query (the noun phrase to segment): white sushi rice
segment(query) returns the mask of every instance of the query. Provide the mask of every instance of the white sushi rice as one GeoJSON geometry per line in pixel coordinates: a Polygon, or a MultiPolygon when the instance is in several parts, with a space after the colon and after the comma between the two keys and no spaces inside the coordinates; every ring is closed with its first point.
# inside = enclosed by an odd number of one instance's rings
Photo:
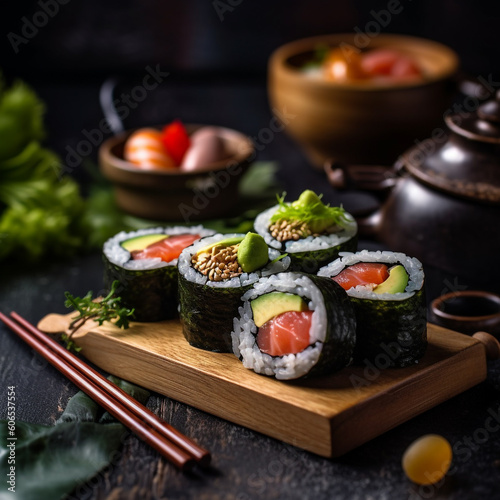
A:
{"type": "MultiPolygon", "coordinates": [[[[255,272],[249,273],[243,273],[236,277],[230,279],[217,282],[208,279],[208,276],[204,275],[192,267],[191,259],[199,250],[219,241],[231,238],[244,236],[244,234],[233,233],[231,234],[218,234],[201,239],[189,247],[183,250],[178,260],[178,269],[180,274],[187,280],[201,285],[205,285],[216,288],[231,288],[245,286],[253,284],[261,277],[267,276],[284,271],[290,266],[290,257],[285,257],[275,262],[271,262],[263,268],[255,272]]],[[[270,248],[268,253],[270,262],[278,258],[282,252],[270,248]]]]}
{"type": "Polygon", "coordinates": [[[172,227],[160,227],[144,229],[128,232],[123,231],[117,234],[105,242],[103,248],[103,253],[110,262],[123,268],[130,270],[145,270],[177,265],[178,259],[175,259],[169,262],[165,262],[158,258],[132,260],[130,252],[123,248],[121,243],[133,238],[151,234],[164,234],[170,236],[184,234],[198,234],[202,237],[214,234],[214,231],[205,228],[200,225],[189,227],[178,226],[172,227]]]}
{"type": "Polygon", "coordinates": [[[318,271],[317,275],[330,278],[338,275],[342,270],[348,266],[363,262],[383,263],[395,265],[399,264],[403,265],[409,277],[408,283],[404,292],[378,294],[369,290],[363,286],[356,286],[347,291],[347,294],[352,297],[373,300],[398,301],[405,300],[411,297],[423,287],[424,279],[424,273],[422,268],[422,264],[417,258],[409,257],[403,253],[386,251],[372,251],[364,250],[355,253],[349,252],[340,252],[340,258],[323,267],[318,271]]]}
{"type": "MultiPolygon", "coordinates": [[[[336,233],[314,237],[310,236],[296,241],[292,240],[285,242],[285,252],[294,253],[308,251],[314,251],[321,250],[336,246],[349,240],[357,234],[357,224],[354,218],[350,214],[346,212],[347,221],[344,228],[336,233]]],[[[254,222],[255,231],[262,236],[270,247],[278,249],[282,249],[282,243],[271,236],[269,229],[271,217],[276,213],[280,206],[276,205],[261,213],[257,216],[254,222]]]]}
{"type": "Polygon", "coordinates": [[[310,278],[303,274],[287,272],[262,278],[248,291],[241,297],[244,302],[239,309],[239,316],[233,320],[232,342],[234,355],[241,357],[244,366],[258,373],[276,377],[281,380],[288,380],[298,378],[307,374],[317,363],[321,354],[327,330],[327,314],[322,295],[310,278]],[[296,354],[290,354],[279,357],[274,357],[268,354],[261,352],[256,342],[257,328],[254,321],[250,301],[260,296],[274,291],[289,293],[300,296],[308,302],[308,307],[313,312],[310,333],[310,346],[296,354]]]}

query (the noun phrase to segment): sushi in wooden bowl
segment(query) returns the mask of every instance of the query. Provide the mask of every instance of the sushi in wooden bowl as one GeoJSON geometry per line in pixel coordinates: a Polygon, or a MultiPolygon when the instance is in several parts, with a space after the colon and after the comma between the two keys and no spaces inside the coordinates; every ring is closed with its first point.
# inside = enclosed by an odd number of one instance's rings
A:
{"type": "Polygon", "coordinates": [[[268,89],[271,106],[289,134],[302,146],[314,166],[322,168],[326,160],[331,159],[348,163],[381,164],[392,164],[399,155],[419,138],[428,137],[434,128],[441,125],[443,114],[449,105],[453,90],[452,80],[458,68],[458,58],[454,51],[443,45],[429,40],[406,36],[384,34],[373,37],[352,33],[315,37],[291,42],[277,49],[272,55],[269,62],[268,89]],[[418,79],[383,81],[350,79],[343,81],[311,76],[303,67],[314,59],[315,50],[322,46],[345,51],[347,57],[377,49],[397,49],[400,53],[412,58],[421,69],[423,77],[418,79]]]}
{"type": "MultiPolygon", "coordinates": [[[[156,220],[189,222],[227,215],[238,201],[238,186],[241,178],[248,168],[255,155],[254,147],[250,139],[242,133],[228,128],[216,127],[217,135],[223,140],[226,158],[208,164],[194,171],[184,171],[180,169],[141,169],[132,163],[124,159],[124,150],[127,139],[134,131],[129,131],[110,138],[101,145],[99,152],[99,163],[102,174],[113,183],[116,202],[120,208],[133,215],[156,220]]],[[[185,125],[189,134],[195,133],[202,125],[185,125]]]]}

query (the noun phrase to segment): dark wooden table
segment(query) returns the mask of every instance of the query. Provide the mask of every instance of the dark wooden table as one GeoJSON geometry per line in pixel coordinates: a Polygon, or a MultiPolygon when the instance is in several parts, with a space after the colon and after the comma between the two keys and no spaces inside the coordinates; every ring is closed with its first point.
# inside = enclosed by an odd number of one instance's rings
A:
{"type": "MultiPolygon", "coordinates": [[[[180,473],[135,437],[128,438],[118,459],[106,470],[73,492],[71,499],[239,499],[320,499],[343,498],[348,499],[451,498],[455,499],[500,498],[500,365],[499,361],[489,363],[487,381],[423,414],[338,459],[327,460],[153,393],[148,405],[153,411],[213,453],[213,468],[191,474],[180,473]],[[440,485],[419,488],[407,480],[401,468],[402,453],[413,440],[427,433],[441,434],[451,442],[455,451],[453,473],[440,485]],[[498,425],[488,417],[497,415],[498,425]]],[[[199,83],[173,80],[147,98],[130,116],[129,126],[164,122],[178,116],[187,122],[215,123],[233,127],[258,138],[259,131],[268,126],[271,118],[263,81],[218,81],[199,83]]],[[[64,312],[64,290],[78,295],[102,289],[102,266],[100,254],[95,253],[62,262],[47,262],[36,267],[8,261],[0,264],[0,309],[5,312],[15,310],[33,323],[49,312],[64,312]]],[[[58,417],[76,388],[0,324],[0,418],[5,418],[7,386],[15,385],[17,397],[17,419],[51,425],[58,417]]],[[[102,117],[98,104],[99,81],[58,84],[41,81],[35,85],[49,107],[48,123],[51,134],[50,144],[64,157],[67,145],[74,145],[83,138],[82,131],[96,127],[102,117]]],[[[349,211],[374,203],[370,196],[358,192],[336,193],[326,185],[323,175],[311,169],[295,144],[283,132],[277,134],[259,153],[259,159],[276,160],[280,165],[279,180],[292,197],[306,187],[324,191],[326,200],[343,203],[349,211]]],[[[454,288],[474,288],[475,284],[426,265],[428,300],[454,288]]],[[[361,241],[361,247],[382,248],[377,242],[361,241]]],[[[85,184],[85,177],[78,168],[72,173],[85,184]]]]}

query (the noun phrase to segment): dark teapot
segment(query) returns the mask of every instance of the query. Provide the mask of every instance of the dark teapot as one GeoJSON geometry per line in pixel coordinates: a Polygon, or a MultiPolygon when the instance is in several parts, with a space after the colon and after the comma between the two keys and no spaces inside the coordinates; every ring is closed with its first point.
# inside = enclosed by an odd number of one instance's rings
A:
{"type": "Polygon", "coordinates": [[[467,115],[458,114],[445,117],[447,130],[436,129],[430,138],[407,150],[392,168],[368,166],[345,166],[332,162],[324,166],[331,185],[335,187],[375,190],[386,197],[380,207],[374,214],[359,221],[361,235],[373,234],[391,249],[419,258],[423,262],[470,279],[477,283],[500,287],[500,170],[500,90],[495,98],[482,104],[476,111],[467,115]]]}

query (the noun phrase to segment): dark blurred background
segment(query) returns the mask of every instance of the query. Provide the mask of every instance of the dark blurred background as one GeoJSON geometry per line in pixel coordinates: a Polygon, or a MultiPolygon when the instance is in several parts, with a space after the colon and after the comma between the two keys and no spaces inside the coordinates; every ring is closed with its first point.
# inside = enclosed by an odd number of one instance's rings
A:
{"type": "MultiPolygon", "coordinates": [[[[261,76],[265,73],[268,56],[278,45],[297,38],[326,33],[351,32],[357,27],[362,31],[374,18],[374,14],[387,9],[390,1],[357,0],[345,1],[305,0],[187,0],[183,1],[159,0],[39,0],[10,2],[4,6],[2,15],[1,64],[7,74],[33,78],[54,78],[104,76],[110,73],[142,71],[147,64],[159,63],[177,75],[222,76],[261,76]],[[19,41],[16,52],[12,45],[12,33],[25,37],[25,42],[19,41]],[[22,29],[31,22],[32,26],[23,36],[22,29]],[[50,13],[45,16],[36,12],[44,11],[50,13]]],[[[399,4],[401,12],[393,16],[383,31],[427,37],[447,44],[459,53],[465,71],[474,75],[498,71],[500,3],[483,0],[392,0],[393,5],[399,4]]]]}
{"type": "MultiPolygon", "coordinates": [[[[388,0],[375,2],[371,0],[334,1],[310,0],[189,0],[185,1],[157,0],[32,0],[5,3],[0,20],[0,67],[8,81],[20,76],[34,87],[47,104],[48,144],[63,156],[82,139],[82,131],[95,129],[102,117],[98,99],[100,85],[107,77],[116,76],[124,89],[140,83],[148,65],[170,73],[162,85],[131,111],[125,126],[130,127],[165,122],[177,117],[187,122],[212,123],[235,127],[252,136],[268,123],[270,116],[265,87],[267,64],[270,53],[280,45],[291,40],[320,34],[372,30],[376,18],[391,5],[398,11],[383,28],[377,23],[382,32],[407,34],[430,38],[448,45],[459,53],[464,73],[472,77],[481,75],[498,80],[500,76],[500,3],[483,0],[388,0]]],[[[272,159],[285,153],[290,144],[285,137],[259,154],[259,158],[272,159]]],[[[77,170],[75,176],[84,175],[77,170]]]]}

